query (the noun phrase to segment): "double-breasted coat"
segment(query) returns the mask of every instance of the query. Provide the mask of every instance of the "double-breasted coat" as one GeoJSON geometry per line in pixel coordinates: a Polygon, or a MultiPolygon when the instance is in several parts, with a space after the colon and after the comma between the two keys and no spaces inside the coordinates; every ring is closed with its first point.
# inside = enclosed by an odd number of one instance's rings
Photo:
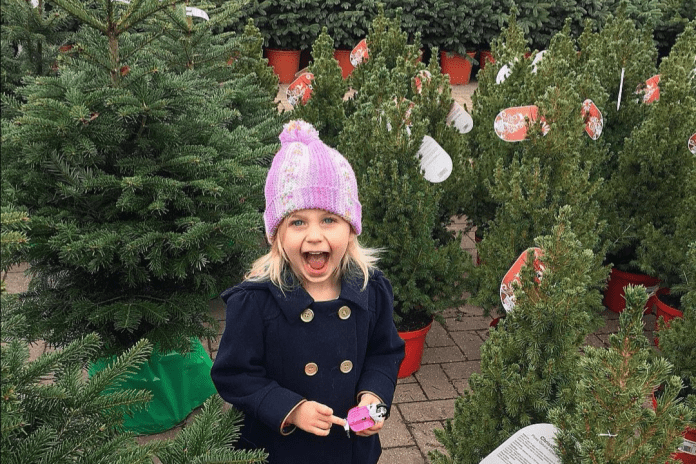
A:
{"type": "Polygon", "coordinates": [[[339,299],[318,303],[300,286],[284,292],[270,282],[244,282],[226,291],[221,295],[227,306],[226,325],[211,373],[214,384],[222,398],[246,414],[238,446],[244,448],[264,448],[269,452],[269,463],[291,464],[296,463],[375,464],[382,452],[377,434],[370,437],[348,436],[340,426],[334,425],[327,437],[320,437],[295,428],[289,432],[280,428],[288,414],[304,399],[324,404],[333,409],[334,415],[345,418],[349,409],[357,405],[359,393],[370,391],[391,407],[399,366],[404,354],[404,343],[397,333],[393,320],[393,296],[391,284],[379,270],[370,275],[368,286],[362,291],[362,279],[343,279],[339,299]]]}

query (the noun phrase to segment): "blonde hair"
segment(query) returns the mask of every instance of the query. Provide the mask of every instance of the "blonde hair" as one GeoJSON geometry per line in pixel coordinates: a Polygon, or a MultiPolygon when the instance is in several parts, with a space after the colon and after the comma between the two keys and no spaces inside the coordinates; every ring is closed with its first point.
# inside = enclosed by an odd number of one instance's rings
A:
{"type": "MultiPolygon", "coordinates": [[[[255,261],[250,270],[245,276],[245,280],[256,281],[270,281],[283,291],[289,290],[298,283],[299,276],[295,275],[290,266],[288,257],[282,247],[277,232],[272,239],[271,248],[269,252],[255,261]],[[289,282],[286,278],[289,274],[294,278],[289,282]]],[[[345,253],[341,260],[340,267],[336,270],[340,278],[344,276],[362,276],[363,282],[362,289],[366,289],[370,275],[376,268],[380,249],[363,247],[359,244],[358,237],[354,234],[349,242],[345,253]]]]}

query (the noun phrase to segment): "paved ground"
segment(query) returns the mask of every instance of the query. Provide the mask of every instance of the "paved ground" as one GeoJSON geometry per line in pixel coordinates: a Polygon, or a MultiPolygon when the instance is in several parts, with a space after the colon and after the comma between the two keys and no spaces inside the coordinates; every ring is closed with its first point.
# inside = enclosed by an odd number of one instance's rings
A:
{"type": "MultiPolygon", "coordinates": [[[[442,428],[445,421],[453,416],[455,399],[468,388],[468,379],[473,372],[479,371],[480,357],[480,347],[487,337],[491,317],[483,316],[482,309],[469,305],[448,310],[445,314],[445,324],[435,323],[428,334],[421,369],[413,375],[398,382],[391,416],[380,435],[385,450],[379,464],[419,464],[428,462],[427,453],[434,449],[442,449],[434,436],[433,429],[442,428]]],[[[608,334],[617,329],[618,314],[605,311],[606,326],[588,337],[587,344],[594,346],[607,346],[608,334]]],[[[27,281],[23,273],[27,266],[21,266],[10,271],[6,280],[8,291],[19,292],[25,290],[27,281]]],[[[461,104],[471,107],[470,96],[477,84],[473,82],[468,85],[453,87],[453,97],[461,104]]],[[[211,309],[224,329],[225,315],[221,301],[211,303],[211,309]]],[[[187,423],[185,422],[171,430],[154,436],[141,437],[141,441],[174,436],[187,423]]],[[[470,235],[462,240],[462,247],[474,254],[475,248],[470,235]]],[[[217,352],[217,340],[206,345],[213,360],[217,352]]],[[[43,344],[31,346],[33,357],[45,351],[43,344]]],[[[654,319],[647,315],[646,326],[652,328],[654,319]]],[[[464,219],[455,222],[454,228],[463,227],[464,219]]],[[[287,105],[285,98],[279,98],[279,105],[287,105]]],[[[286,86],[280,88],[279,97],[283,97],[286,86]]]]}

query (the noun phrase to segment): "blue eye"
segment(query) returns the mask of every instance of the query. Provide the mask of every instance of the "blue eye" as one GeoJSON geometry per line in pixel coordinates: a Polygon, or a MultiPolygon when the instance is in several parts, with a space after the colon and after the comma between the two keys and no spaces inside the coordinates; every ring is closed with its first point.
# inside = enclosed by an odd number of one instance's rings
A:
{"type": "Polygon", "coordinates": [[[332,223],[336,222],[335,218],[331,217],[326,217],[325,219],[324,217],[324,222],[327,223],[332,223]]]}
{"type": "Polygon", "coordinates": [[[301,227],[299,226],[303,225],[303,221],[298,219],[299,220],[295,220],[291,221],[290,225],[294,226],[295,227],[301,227]]]}

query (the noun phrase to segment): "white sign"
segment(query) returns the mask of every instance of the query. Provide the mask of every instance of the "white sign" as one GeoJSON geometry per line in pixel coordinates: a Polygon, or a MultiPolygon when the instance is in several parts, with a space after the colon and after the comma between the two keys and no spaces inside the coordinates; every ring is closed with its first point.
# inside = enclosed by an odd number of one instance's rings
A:
{"type": "Polygon", "coordinates": [[[459,132],[463,134],[467,133],[471,131],[473,127],[473,120],[470,114],[460,105],[456,102],[454,102],[451,108],[449,113],[446,118],[446,123],[453,126],[460,131],[459,132]]]}
{"type": "Polygon", "coordinates": [[[189,16],[193,16],[202,18],[208,21],[209,17],[206,12],[198,8],[192,7],[186,7],[186,15],[189,16]]]}
{"type": "Polygon", "coordinates": [[[429,181],[433,183],[438,183],[447,179],[451,174],[453,167],[452,159],[446,151],[431,137],[426,135],[423,140],[418,152],[420,159],[424,177],[429,181]]]}
{"type": "Polygon", "coordinates": [[[523,428],[514,434],[485,458],[480,464],[561,464],[561,460],[556,454],[554,450],[557,429],[553,424],[545,423],[535,424],[523,428]]]}

